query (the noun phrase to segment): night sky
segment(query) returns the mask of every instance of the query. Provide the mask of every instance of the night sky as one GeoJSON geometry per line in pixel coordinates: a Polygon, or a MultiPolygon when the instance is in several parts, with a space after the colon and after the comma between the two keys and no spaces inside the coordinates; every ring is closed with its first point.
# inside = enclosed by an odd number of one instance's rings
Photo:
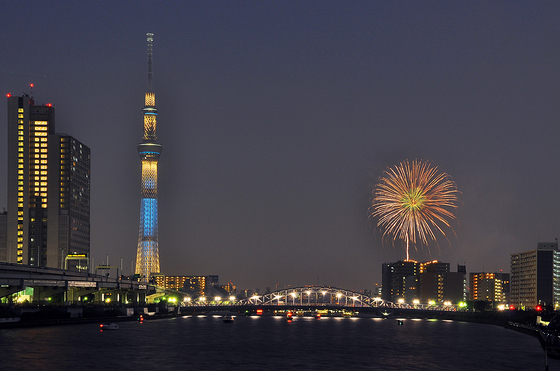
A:
{"type": "MultiPolygon", "coordinates": [[[[159,164],[159,239],[161,270],[166,275],[219,275],[222,285],[230,280],[240,288],[260,289],[317,284],[360,290],[381,282],[381,264],[405,258],[404,248],[385,243],[367,218],[371,190],[385,169],[407,159],[423,159],[450,175],[461,192],[457,218],[448,237],[410,254],[415,260],[437,259],[455,265],[466,264],[468,272],[510,270],[510,254],[534,249],[539,241],[554,241],[560,230],[560,103],[560,1],[184,1],[91,1],[37,1],[2,2],[0,14],[0,91],[22,96],[33,82],[36,103],[53,103],[56,108],[56,132],[70,134],[91,148],[91,253],[98,265],[109,255],[109,264],[118,264],[122,256],[126,275],[136,254],[140,205],[140,161],[136,147],[143,135],[142,111],[147,83],[146,31],[154,33],[154,88],[159,114],[157,132],[163,151],[159,164]]],[[[0,207],[6,207],[7,152],[0,150],[0,207]]],[[[6,103],[1,103],[0,118],[0,148],[6,148],[6,103]]]]}

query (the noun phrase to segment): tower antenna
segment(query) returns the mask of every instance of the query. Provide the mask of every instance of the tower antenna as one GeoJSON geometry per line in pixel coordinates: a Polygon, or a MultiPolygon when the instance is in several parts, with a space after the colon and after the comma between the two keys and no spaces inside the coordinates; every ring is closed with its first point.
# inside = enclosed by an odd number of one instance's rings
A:
{"type": "Polygon", "coordinates": [[[148,33],[146,34],[147,38],[147,43],[148,65],[148,92],[152,92],[152,77],[153,73],[152,68],[153,46],[153,33],[148,33]]]}

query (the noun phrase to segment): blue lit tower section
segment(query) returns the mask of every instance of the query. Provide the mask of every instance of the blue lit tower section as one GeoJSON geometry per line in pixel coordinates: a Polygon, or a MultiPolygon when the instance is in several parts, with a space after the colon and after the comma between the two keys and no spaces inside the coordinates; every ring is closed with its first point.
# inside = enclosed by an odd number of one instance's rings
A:
{"type": "Polygon", "coordinates": [[[158,204],[157,181],[157,170],[158,160],[162,150],[162,146],[156,142],[156,126],[157,110],[155,106],[155,93],[152,92],[152,53],[153,33],[147,33],[148,57],[148,91],[145,95],[145,106],[143,110],[144,122],[144,131],[143,142],[137,146],[142,165],[142,179],[141,204],[139,234],[135,273],[140,275],[143,280],[147,280],[151,274],[160,272],[158,245],[158,204]]]}

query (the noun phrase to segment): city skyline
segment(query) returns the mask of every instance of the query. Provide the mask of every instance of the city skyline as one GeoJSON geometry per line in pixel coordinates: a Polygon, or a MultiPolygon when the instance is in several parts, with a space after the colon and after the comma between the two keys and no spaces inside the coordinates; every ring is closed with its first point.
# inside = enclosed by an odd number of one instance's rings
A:
{"type": "MultiPolygon", "coordinates": [[[[243,289],[321,284],[360,290],[381,282],[381,264],[404,259],[402,246],[385,246],[368,221],[371,191],[384,169],[408,158],[428,161],[450,175],[461,192],[454,235],[429,249],[411,252],[411,260],[435,260],[466,265],[468,272],[509,271],[510,254],[531,250],[540,241],[552,241],[559,236],[560,202],[555,196],[560,180],[558,155],[560,78],[560,4],[553,1],[511,4],[507,1],[433,4],[310,1],[303,4],[248,2],[191,3],[168,6],[155,2],[77,4],[70,2],[3,3],[3,52],[0,56],[0,86],[5,94],[22,95],[33,82],[36,102],[56,105],[57,131],[70,133],[91,148],[91,251],[96,263],[124,259],[125,272],[136,255],[141,171],[134,148],[140,136],[141,105],[145,86],[145,33],[152,32],[157,36],[154,63],[161,121],[157,140],[166,146],[165,161],[159,165],[159,232],[161,273],[168,275],[219,275],[222,283],[231,281],[243,289]]],[[[6,151],[0,152],[0,207],[6,207],[6,151]]],[[[6,132],[6,104],[0,104],[0,132],[6,132]]],[[[0,139],[0,148],[6,148],[6,137],[0,139]]]]}

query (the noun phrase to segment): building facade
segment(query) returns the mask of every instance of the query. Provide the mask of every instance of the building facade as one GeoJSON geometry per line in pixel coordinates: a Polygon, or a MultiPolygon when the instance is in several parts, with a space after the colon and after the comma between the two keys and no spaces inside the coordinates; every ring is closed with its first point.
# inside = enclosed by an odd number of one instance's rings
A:
{"type": "Polygon", "coordinates": [[[501,272],[495,273],[479,272],[477,273],[470,273],[469,278],[470,292],[469,299],[472,301],[487,301],[497,303],[508,303],[509,299],[509,290],[510,274],[501,272]]]}
{"type": "Polygon", "coordinates": [[[518,309],[533,308],[537,305],[548,305],[552,306],[556,309],[560,300],[560,255],[557,242],[542,242],[537,244],[537,249],[521,253],[513,254],[511,256],[510,304],[518,309]]]}
{"type": "MultiPolygon", "coordinates": [[[[156,285],[168,289],[173,289],[181,291],[193,297],[200,297],[211,294],[211,290],[216,288],[228,293],[229,293],[228,289],[219,286],[219,279],[218,275],[200,276],[167,276],[160,274],[152,275],[152,277],[156,285]]],[[[229,285],[225,285],[230,289],[229,285]]]]}
{"type": "Polygon", "coordinates": [[[8,207],[6,221],[6,250],[0,257],[6,262],[46,267],[77,269],[81,267],[87,269],[87,260],[85,265],[67,267],[66,257],[73,253],[89,255],[90,243],[90,149],[69,135],[55,133],[55,111],[52,105],[35,105],[33,99],[28,96],[17,97],[8,95],[8,207]]]}
{"type": "Polygon", "coordinates": [[[466,270],[464,266],[458,266],[458,272],[450,272],[450,264],[436,261],[437,260],[420,263],[412,260],[400,261],[393,263],[384,263],[382,267],[382,299],[388,301],[396,303],[402,298],[406,303],[412,304],[416,299],[420,303],[425,304],[432,303],[441,303],[449,301],[455,304],[466,300],[466,270]]]}
{"type": "Polygon", "coordinates": [[[396,303],[399,299],[403,299],[406,301],[411,301],[415,299],[417,294],[417,286],[419,265],[417,261],[410,260],[402,261],[403,260],[392,263],[384,263],[382,266],[382,299],[388,301],[396,303]]]}

